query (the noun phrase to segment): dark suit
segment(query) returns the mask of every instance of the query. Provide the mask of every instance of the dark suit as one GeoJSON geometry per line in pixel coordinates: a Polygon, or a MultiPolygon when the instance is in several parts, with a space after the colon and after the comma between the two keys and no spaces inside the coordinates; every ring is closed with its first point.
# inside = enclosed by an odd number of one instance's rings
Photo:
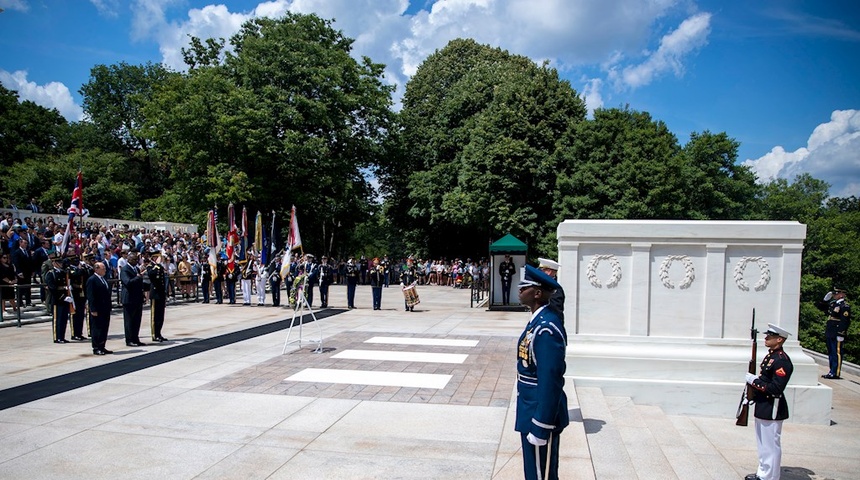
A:
{"type": "Polygon", "coordinates": [[[86,285],[86,296],[89,309],[90,330],[92,347],[94,351],[105,349],[108,334],[112,304],[112,293],[104,277],[94,274],[88,278],[86,285]]]}
{"type": "Polygon", "coordinates": [[[122,285],[121,301],[123,305],[123,313],[125,337],[126,343],[140,343],[139,332],[142,316],[142,308],[144,300],[143,289],[143,277],[136,267],[127,263],[120,271],[120,278],[122,285]]]}
{"type": "Polygon", "coordinates": [[[11,260],[18,274],[18,282],[21,286],[18,291],[19,293],[18,301],[20,306],[32,304],[31,297],[31,286],[32,278],[35,267],[33,258],[27,249],[18,248],[11,255],[11,260]]]}

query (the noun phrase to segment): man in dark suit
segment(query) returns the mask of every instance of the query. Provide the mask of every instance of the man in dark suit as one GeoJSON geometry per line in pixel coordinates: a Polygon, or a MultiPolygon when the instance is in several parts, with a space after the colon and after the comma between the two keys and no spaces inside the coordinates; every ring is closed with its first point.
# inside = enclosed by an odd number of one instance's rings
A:
{"type": "Polygon", "coordinates": [[[86,285],[86,297],[89,310],[91,341],[94,355],[102,355],[114,353],[106,348],[106,343],[109,327],[112,304],[112,294],[105,278],[106,270],[105,263],[97,262],[94,266],[94,274],[88,278],[86,285]]]}
{"type": "Polygon", "coordinates": [[[120,272],[120,278],[122,285],[121,302],[123,305],[123,313],[125,337],[127,346],[141,346],[145,345],[139,340],[139,332],[142,316],[142,309],[144,301],[143,288],[143,277],[138,268],[138,255],[135,251],[128,255],[127,264],[123,266],[120,272]]]}
{"type": "Polygon", "coordinates": [[[17,272],[19,288],[19,298],[16,299],[19,306],[32,305],[31,296],[31,285],[35,264],[30,252],[28,240],[23,237],[19,239],[19,248],[11,253],[11,260],[17,272]]]}
{"type": "Polygon", "coordinates": [[[519,285],[519,302],[530,309],[531,317],[518,342],[517,357],[517,402],[515,430],[520,432],[525,476],[527,480],[545,479],[557,480],[559,463],[559,436],[569,423],[567,398],[563,390],[567,339],[563,323],[556,310],[548,307],[551,295],[560,286],[552,277],[530,265],[526,265],[523,278],[519,285]]]}

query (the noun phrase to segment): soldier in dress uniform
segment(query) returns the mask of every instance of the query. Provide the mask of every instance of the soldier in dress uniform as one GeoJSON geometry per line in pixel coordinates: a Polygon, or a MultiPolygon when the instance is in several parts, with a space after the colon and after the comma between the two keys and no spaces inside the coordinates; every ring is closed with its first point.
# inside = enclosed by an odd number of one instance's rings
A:
{"type": "Polygon", "coordinates": [[[552,293],[561,286],[548,275],[530,265],[526,265],[523,278],[519,285],[519,301],[531,310],[531,318],[518,341],[517,360],[517,404],[515,428],[521,435],[525,478],[529,480],[546,479],[558,479],[559,436],[569,423],[567,398],[563,390],[567,339],[566,332],[562,321],[555,310],[547,307],[552,293]]]}
{"type": "Polygon", "coordinates": [[[371,266],[369,263],[367,258],[363,255],[360,258],[359,263],[360,281],[362,285],[366,285],[369,281],[368,275],[370,271],[371,266]]]}
{"type": "Polygon", "coordinates": [[[278,254],[268,266],[266,270],[268,275],[268,279],[272,296],[272,305],[278,307],[280,303],[281,284],[282,280],[280,274],[282,257],[278,254]]]}
{"type": "Polygon", "coordinates": [[[225,269],[225,280],[228,299],[228,304],[236,304],[236,284],[241,273],[237,270],[235,261],[233,264],[227,263],[225,269]]]}
{"type": "MultiPolygon", "coordinates": [[[[68,273],[72,289],[72,295],[75,307],[75,311],[72,317],[72,340],[84,341],[89,339],[84,333],[84,324],[87,317],[87,301],[85,288],[87,280],[94,273],[88,262],[93,260],[94,256],[91,254],[85,254],[79,262],[75,257],[69,267],[68,273]]],[[[91,329],[87,324],[87,334],[91,329]]]]}
{"type": "Polygon", "coordinates": [[[257,270],[255,258],[252,252],[248,252],[246,260],[240,261],[241,279],[241,287],[243,298],[243,305],[247,306],[251,306],[252,288],[252,283],[255,279],[257,270]]]}
{"type": "Polygon", "coordinates": [[[216,304],[223,304],[223,291],[226,272],[226,265],[224,259],[221,255],[218,255],[215,270],[215,275],[213,279],[213,285],[216,302],[216,304]]]}
{"type": "Polygon", "coordinates": [[[746,382],[752,386],[753,394],[755,425],[758,455],[759,459],[757,473],[746,475],[745,480],[779,480],[781,467],[781,434],[783,421],[789,417],[788,403],[784,396],[784,392],[793,372],[792,361],[782,348],[790,333],[784,329],[773,324],[768,324],[768,329],[765,333],[765,343],[769,351],[760,364],[760,372],[758,376],[746,373],[746,382]]]}
{"type": "Polygon", "coordinates": [[[502,299],[503,305],[509,305],[510,301],[510,291],[513,277],[516,273],[516,268],[510,256],[506,254],[503,261],[499,264],[499,273],[501,281],[502,299]]]}
{"type": "Polygon", "coordinates": [[[324,255],[321,257],[321,261],[318,268],[318,274],[321,308],[326,308],[328,305],[328,291],[333,279],[333,268],[329,263],[328,257],[324,255]]]}
{"type": "Polygon", "coordinates": [[[348,309],[355,309],[355,295],[360,273],[359,267],[354,260],[354,256],[349,256],[346,267],[347,295],[348,309]]]}
{"type": "Polygon", "coordinates": [[[372,292],[373,310],[381,310],[382,289],[384,285],[384,268],[380,263],[379,258],[374,258],[372,262],[372,266],[368,274],[372,292]]]}
{"type": "Polygon", "coordinates": [[[66,329],[69,321],[69,302],[72,298],[68,286],[68,277],[65,269],[67,262],[55,254],[53,254],[52,263],[52,268],[45,274],[45,281],[51,301],[52,308],[53,338],[54,343],[70,343],[65,338],[66,329]]]}
{"type": "MultiPolygon", "coordinates": [[[[565,296],[563,288],[559,286],[550,299],[549,306],[555,309],[564,322],[564,308],[565,296]]],[[[539,263],[538,268],[558,282],[557,273],[560,268],[560,264],[550,259],[542,258],[538,258],[539,263]]]]}
{"type": "Polygon", "coordinates": [[[257,297],[257,306],[264,306],[266,294],[266,286],[268,274],[266,266],[262,264],[262,258],[260,258],[255,261],[256,274],[255,279],[256,285],[255,285],[257,297]]]}
{"type": "MultiPolygon", "coordinates": [[[[414,260],[410,255],[407,260],[400,274],[399,282],[402,289],[416,283],[417,279],[417,270],[414,264],[414,260]]],[[[414,311],[414,305],[410,306],[409,303],[404,300],[405,304],[405,311],[414,311]]]]}
{"type": "MultiPolygon", "coordinates": [[[[200,275],[201,287],[203,298],[202,303],[206,304],[210,303],[210,292],[212,284],[212,266],[201,257],[204,261],[200,263],[200,275]]],[[[204,253],[208,254],[208,250],[204,253]]]]}
{"type": "Polygon", "coordinates": [[[168,288],[168,279],[167,272],[163,264],[161,251],[152,251],[150,255],[151,261],[146,270],[150,281],[150,316],[151,340],[158,342],[169,341],[161,335],[165,317],[165,310],[168,288]]]}
{"type": "Polygon", "coordinates": [[[842,346],[847,334],[851,319],[851,307],[847,300],[847,290],[840,287],[834,287],[832,291],[828,292],[822,301],[816,302],[816,306],[827,313],[827,317],[825,328],[825,337],[829,360],[829,372],[821,377],[836,380],[841,379],[842,355],[842,346]]]}

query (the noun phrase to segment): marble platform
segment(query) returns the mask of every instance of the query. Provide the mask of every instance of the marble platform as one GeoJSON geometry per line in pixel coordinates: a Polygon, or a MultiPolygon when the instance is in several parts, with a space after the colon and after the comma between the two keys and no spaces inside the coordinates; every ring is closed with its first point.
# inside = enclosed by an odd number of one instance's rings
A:
{"type": "MultiPolygon", "coordinates": [[[[756,329],[762,333],[770,322],[796,333],[798,325],[801,257],[807,228],[798,222],[569,220],[558,226],[560,281],[566,292],[565,320],[569,336],[567,375],[578,385],[600,387],[610,394],[629,396],[636,402],[656,405],[671,413],[725,416],[738,403],[751,352],[750,328],[754,311],[756,329]]],[[[832,390],[820,383],[816,366],[793,335],[784,346],[796,366],[786,394],[794,423],[829,424],[832,390]]],[[[759,333],[758,362],[767,352],[759,333]]]]}

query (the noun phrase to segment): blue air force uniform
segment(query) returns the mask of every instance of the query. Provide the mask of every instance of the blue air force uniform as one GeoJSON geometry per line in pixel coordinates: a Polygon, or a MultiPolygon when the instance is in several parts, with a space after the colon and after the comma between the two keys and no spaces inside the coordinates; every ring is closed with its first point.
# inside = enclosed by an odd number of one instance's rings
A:
{"type": "MultiPolygon", "coordinates": [[[[515,430],[521,432],[525,475],[525,479],[558,479],[558,436],[569,423],[566,393],[563,392],[567,338],[562,319],[553,308],[543,305],[536,310],[519,339],[517,350],[517,405],[515,430]],[[529,435],[546,443],[538,447],[528,440],[529,435]]],[[[519,287],[524,288],[538,285],[558,287],[557,283],[547,275],[527,264],[524,280],[519,287]]]]}

